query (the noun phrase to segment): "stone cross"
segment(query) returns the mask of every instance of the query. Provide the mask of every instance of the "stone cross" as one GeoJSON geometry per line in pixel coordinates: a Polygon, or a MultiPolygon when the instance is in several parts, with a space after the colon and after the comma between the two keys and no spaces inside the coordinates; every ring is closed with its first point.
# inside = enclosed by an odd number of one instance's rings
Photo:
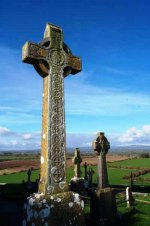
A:
{"type": "Polygon", "coordinates": [[[28,180],[27,182],[30,183],[31,181],[31,176],[32,172],[30,168],[27,172],[28,180]]]}
{"type": "Polygon", "coordinates": [[[81,176],[81,172],[82,174],[81,170],[80,165],[82,161],[82,159],[80,155],[80,151],[79,148],[76,148],[75,151],[74,156],[72,160],[75,166],[74,171],[74,177],[76,178],[80,178],[81,176]]]}
{"type": "Polygon", "coordinates": [[[93,169],[91,168],[90,167],[88,172],[89,178],[89,184],[91,187],[93,180],[93,174],[95,173],[93,169]]]}
{"type": "Polygon", "coordinates": [[[108,141],[106,137],[105,137],[103,132],[98,132],[96,140],[92,143],[92,144],[94,151],[97,151],[98,155],[98,188],[102,189],[107,187],[109,186],[108,177],[107,166],[106,159],[106,155],[110,147],[110,143],[108,141]]]}
{"type": "Polygon", "coordinates": [[[26,63],[32,64],[36,70],[43,78],[43,99],[42,122],[41,149],[41,169],[40,174],[41,176],[39,184],[39,192],[49,195],[49,194],[63,192],[66,187],[66,159],[65,155],[66,151],[65,119],[64,102],[64,77],[70,74],[75,74],[81,71],[81,60],[77,57],[72,55],[71,51],[63,41],[63,33],[62,29],[58,27],[48,23],[46,27],[44,35],[44,39],[38,44],[30,42],[25,43],[23,47],[22,60],[26,63]]]}
{"type": "Polygon", "coordinates": [[[85,176],[84,177],[85,180],[89,180],[88,179],[87,166],[87,162],[85,162],[84,165],[85,176]]]}

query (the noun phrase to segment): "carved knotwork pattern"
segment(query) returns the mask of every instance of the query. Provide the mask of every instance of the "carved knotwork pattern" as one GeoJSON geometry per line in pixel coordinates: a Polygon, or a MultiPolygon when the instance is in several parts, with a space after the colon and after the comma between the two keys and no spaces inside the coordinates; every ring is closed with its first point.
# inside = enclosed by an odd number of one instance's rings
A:
{"type": "MultiPolygon", "coordinates": [[[[65,127],[64,116],[64,84],[63,71],[61,67],[56,66],[56,68],[53,64],[51,67],[50,78],[50,88],[51,86],[49,93],[50,97],[49,102],[50,110],[49,108],[51,122],[50,123],[50,127],[49,148],[50,146],[49,153],[50,158],[49,173],[49,180],[53,186],[58,183],[64,180],[65,178],[65,130],[64,125],[65,127]]],[[[58,62],[57,59],[56,62],[58,62]]]]}
{"type": "Polygon", "coordinates": [[[51,60],[54,65],[59,66],[64,64],[65,58],[62,52],[63,51],[53,50],[50,52],[50,56],[49,56],[51,60]]]}
{"type": "Polygon", "coordinates": [[[42,181],[39,185],[39,191],[45,193],[49,192],[49,194],[54,192],[63,191],[66,182],[65,169],[65,151],[66,145],[65,128],[64,105],[64,77],[68,76],[70,73],[74,74],[78,73],[81,69],[81,64],[80,59],[72,55],[71,51],[63,41],[63,34],[62,29],[54,25],[48,24],[47,23],[46,28],[44,35],[44,39],[38,44],[28,42],[24,45],[22,58],[23,62],[33,64],[37,72],[43,77],[44,81],[43,104],[42,127],[42,142],[41,149],[43,161],[41,163],[41,181],[42,181]]]}

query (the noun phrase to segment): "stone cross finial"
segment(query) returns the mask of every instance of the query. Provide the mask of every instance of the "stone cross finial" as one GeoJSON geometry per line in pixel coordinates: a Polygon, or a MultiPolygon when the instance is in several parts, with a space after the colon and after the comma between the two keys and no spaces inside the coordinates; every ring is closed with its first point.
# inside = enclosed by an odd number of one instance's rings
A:
{"type": "Polygon", "coordinates": [[[74,169],[74,177],[76,178],[80,178],[82,173],[81,170],[80,165],[82,161],[82,159],[80,155],[80,151],[79,148],[76,148],[74,154],[74,156],[72,160],[75,166],[74,169]]]}
{"type": "Polygon", "coordinates": [[[39,186],[39,192],[43,192],[45,194],[49,194],[64,191],[66,183],[66,159],[65,155],[66,149],[65,121],[64,100],[64,77],[70,74],[75,74],[81,71],[81,60],[77,57],[72,55],[71,51],[63,41],[63,34],[62,29],[58,27],[48,23],[46,27],[44,35],[44,39],[38,44],[27,42],[23,47],[22,58],[23,62],[27,63],[32,64],[36,70],[43,78],[43,100],[42,123],[41,152],[41,169],[40,174],[41,176],[39,186]]]}

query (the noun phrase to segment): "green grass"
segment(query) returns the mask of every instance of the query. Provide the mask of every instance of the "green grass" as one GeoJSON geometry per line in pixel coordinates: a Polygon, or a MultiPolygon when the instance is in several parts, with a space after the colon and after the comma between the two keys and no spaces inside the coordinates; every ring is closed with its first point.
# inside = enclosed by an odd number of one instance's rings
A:
{"type": "MultiPolygon", "coordinates": [[[[145,168],[150,166],[150,159],[146,158],[138,158],[140,159],[135,159],[127,160],[119,162],[109,163],[108,166],[108,171],[109,181],[110,185],[129,185],[130,183],[130,181],[122,179],[123,176],[131,173],[131,169],[115,168],[111,168],[114,164],[120,166],[120,167],[127,166],[131,166],[145,168]]],[[[21,173],[17,173],[6,175],[0,176],[0,183],[22,183],[22,180],[27,181],[27,173],[25,172],[19,172],[21,173]]],[[[73,167],[67,169],[67,181],[69,182],[71,178],[74,176],[73,167]]],[[[39,170],[34,170],[33,172],[32,170],[31,180],[34,181],[39,178],[39,170]]],[[[93,176],[93,182],[97,183],[97,168],[96,166],[92,166],[92,167],[95,172],[93,176]]],[[[84,167],[82,167],[82,176],[84,176],[84,167]]],[[[150,176],[150,174],[147,174],[141,177],[145,177],[145,178],[150,176]]],[[[144,183],[140,182],[137,182],[133,184],[137,184],[141,185],[144,183]]],[[[147,183],[145,184],[150,184],[148,183],[147,183]]]]}
{"type": "Polygon", "coordinates": [[[120,212],[120,213],[122,217],[122,221],[118,224],[121,226],[149,226],[150,224],[150,205],[148,204],[140,203],[136,202],[135,209],[131,207],[132,208],[127,208],[126,205],[126,203],[117,206],[118,212],[120,212]]]}
{"type": "MultiPolygon", "coordinates": [[[[5,183],[14,184],[18,184],[22,183],[23,179],[25,181],[27,181],[27,172],[18,172],[20,173],[16,173],[4,175],[0,176],[0,183],[5,183]]],[[[34,170],[33,172],[32,170],[31,180],[34,181],[37,179],[38,179],[39,175],[38,177],[39,173],[39,170],[34,170]]]]}
{"type": "MultiPolygon", "coordinates": [[[[123,170],[117,169],[108,169],[109,180],[111,185],[116,184],[124,184],[128,185],[130,183],[127,181],[122,179],[123,175],[129,174],[130,172],[130,170],[122,169],[123,170]]],[[[16,173],[5,175],[0,176],[0,183],[22,183],[22,180],[27,181],[27,172],[18,172],[20,173],[16,173]]],[[[67,171],[67,181],[69,182],[73,176],[74,175],[73,168],[68,168],[67,171]]],[[[32,170],[31,180],[34,181],[39,178],[39,170],[34,170],[33,172],[32,170]]],[[[95,172],[95,174],[93,176],[93,182],[97,183],[97,168],[98,167],[94,166],[92,167],[95,172]]],[[[82,174],[84,177],[84,169],[82,166],[82,174]]]]}
{"type": "MultiPolygon", "coordinates": [[[[136,201],[135,209],[131,208],[126,208],[126,203],[120,204],[118,204],[118,212],[119,212],[122,219],[120,222],[115,225],[124,226],[149,226],[150,224],[150,204],[146,204],[136,201]]],[[[121,178],[125,175],[130,174],[131,170],[132,169],[115,168],[111,168],[112,164],[116,164],[121,167],[122,166],[131,166],[144,168],[149,167],[150,163],[150,159],[146,159],[145,158],[141,159],[136,159],[121,161],[122,162],[109,163],[108,171],[109,181],[111,185],[126,185],[126,186],[130,184],[130,181],[128,181],[121,178]]],[[[27,172],[19,172],[21,173],[17,173],[6,175],[0,176],[0,183],[17,184],[11,187],[10,185],[10,193],[12,192],[18,194],[16,195],[21,196],[21,192],[24,193],[23,186],[22,187],[14,188],[16,187],[18,183],[22,184],[22,180],[27,181],[27,172]]],[[[67,181],[69,182],[72,177],[74,176],[73,167],[67,169],[67,181]]],[[[150,195],[146,196],[142,195],[134,195],[135,199],[150,201],[150,195]]],[[[39,178],[39,170],[34,170],[33,172],[32,170],[31,180],[34,181],[39,178]]],[[[92,167],[95,172],[93,176],[93,180],[96,184],[97,180],[97,168],[96,166],[92,166],[92,167]]],[[[85,205],[85,213],[89,215],[90,209],[89,203],[88,201],[85,205]]],[[[82,167],[82,176],[84,176],[84,167],[82,167]]],[[[150,177],[150,174],[147,174],[142,176],[146,177],[150,177]]],[[[139,184],[143,185],[143,183],[137,182],[139,184]]],[[[145,181],[144,184],[145,186],[145,181]]]]}
{"type": "Polygon", "coordinates": [[[150,179],[150,173],[145,174],[140,176],[141,177],[144,179],[150,179]]]}
{"type": "Polygon", "coordinates": [[[108,167],[118,166],[119,167],[135,167],[143,169],[146,168],[150,168],[150,158],[139,158],[135,159],[130,159],[122,161],[115,162],[109,163],[108,162],[108,167]]]}

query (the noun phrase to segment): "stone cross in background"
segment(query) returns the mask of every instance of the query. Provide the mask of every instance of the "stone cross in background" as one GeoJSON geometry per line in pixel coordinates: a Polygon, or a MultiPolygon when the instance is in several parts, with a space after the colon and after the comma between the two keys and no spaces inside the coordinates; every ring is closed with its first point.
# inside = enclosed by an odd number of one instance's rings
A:
{"type": "Polygon", "coordinates": [[[32,172],[30,168],[27,172],[28,180],[27,182],[30,183],[31,181],[31,176],[32,172]]]}
{"type": "Polygon", "coordinates": [[[36,70],[43,78],[43,101],[42,124],[41,151],[41,169],[40,174],[41,176],[39,186],[39,192],[46,194],[50,194],[54,193],[63,192],[66,186],[66,155],[65,157],[66,149],[65,120],[64,101],[64,77],[70,74],[75,74],[81,71],[81,60],[77,57],[73,56],[70,49],[63,42],[63,34],[62,29],[58,27],[48,23],[46,27],[44,35],[44,39],[38,44],[27,42],[23,47],[23,51],[22,58],[23,62],[27,63],[32,64],[36,70]]]}
{"type": "Polygon", "coordinates": [[[99,132],[96,139],[92,144],[94,151],[97,151],[98,155],[98,188],[103,189],[101,188],[105,188],[109,186],[108,179],[107,166],[106,159],[106,155],[110,147],[110,145],[106,137],[105,137],[103,132],[99,132]]]}
{"type": "Polygon", "coordinates": [[[81,165],[82,159],[80,155],[80,151],[79,148],[76,148],[74,154],[74,156],[72,160],[74,164],[74,177],[76,178],[80,178],[82,173],[81,170],[80,163],[81,165]]]}
{"type": "Polygon", "coordinates": [[[91,168],[90,167],[88,172],[89,178],[89,186],[91,186],[93,181],[93,178],[94,170],[91,168]]]}
{"type": "Polygon", "coordinates": [[[87,166],[87,162],[85,162],[84,165],[85,176],[84,177],[85,180],[89,180],[88,179],[87,166]]]}
{"type": "Polygon", "coordinates": [[[106,159],[106,155],[110,147],[110,144],[105,136],[103,132],[99,132],[96,139],[93,143],[93,148],[98,154],[98,185],[96,189],[92,191],[91,196],[90,204],[91,216],[99,221],[101,220],[105,222],[112,222],[112,220],[117,211],[115,198],[115,194],[113,190],[109,185],[108,180],[107,166],[106,159]]]}

